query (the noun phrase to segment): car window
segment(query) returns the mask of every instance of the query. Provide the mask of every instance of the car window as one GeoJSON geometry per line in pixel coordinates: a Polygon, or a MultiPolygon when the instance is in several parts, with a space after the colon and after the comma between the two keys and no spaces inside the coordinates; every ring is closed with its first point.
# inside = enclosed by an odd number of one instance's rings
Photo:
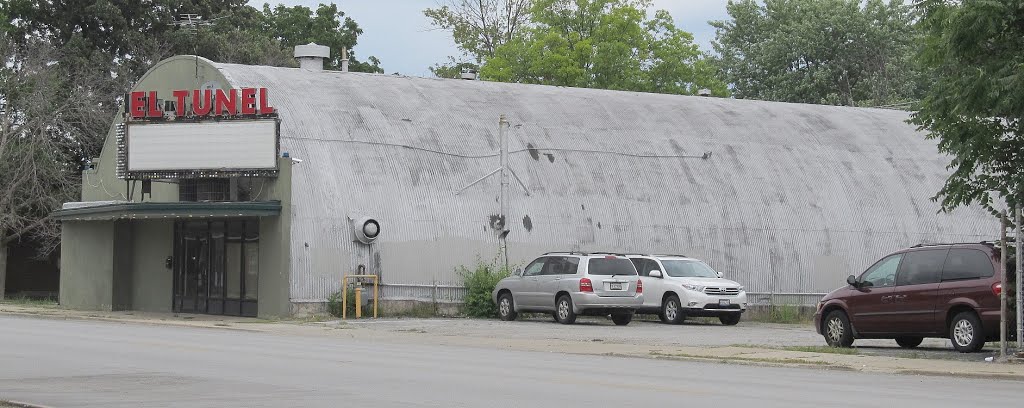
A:
{"type": "Polygon", "coordinates": [[[951,249],[946,259],[942,272],[942,281],[972,279],[993,276],[995,272],[991,259],[985,252],[973,249],[951,249]]]}
{"type": "Polygon", "coordinates": [[[658,265],[656,261],[650,259],[644,258],[632,258],[631,260],[640,276],[649,276],[649,272],[656,270],[661,271],[661,269],[658,265]]]}
{"type": "Polygon", "coordinates": [[[707,265],[702,262],[694,260],[662,260],[667,272],[668,276],[676,277],[718,278],[717,272],[707,265]]]}
{"type": "Polygon", "coordinates": [[[543,271],[543,275],[571,275],[577,273],[577,268],[579,263],[579,259],[575,257],[549,257],[546,263],[543,271]]]}
{"type": "Polygon", "coordinates": [[[541,274],[544,264],[545,266],[546,257],[542,257],[534,261],[529,265],[527,267],[524,271],[524,276],[536,276],[541,274]]]}
{"type": "Polygon", "coordinates": [[[591,258],[588,262],[588,274],[593,275],[638,275],[637,270],[631,261],[625,258],[611,257],[603,258],[591,258]]]}
{"type": "Polygon", "coordinates": [[[860,280],[867,287],[884,287],[893,286],[897,270],[903,255],[897,254],[888,257],[878,262],[862,274],[860,280]]]}
{"type": "Polygon", "coordinates": [[[914,285],[936,283],[940,282],[941,271],[949,249],[935,249],[933,250],[922,250],[909,252],[905,254],[902,262],[899,267],[896,283],[897,286],[914,285]]]}

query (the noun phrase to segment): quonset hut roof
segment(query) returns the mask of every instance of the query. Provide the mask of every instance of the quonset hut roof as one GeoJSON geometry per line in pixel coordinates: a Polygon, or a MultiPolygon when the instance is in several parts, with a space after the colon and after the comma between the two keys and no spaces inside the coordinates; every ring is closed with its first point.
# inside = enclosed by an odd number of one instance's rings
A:
{"type": "Polygon", "coordinates": [[[499,166],[498,118],[504,114],[509,122],[509,165],[529,188],[528,196],[511,180],[508,225],[510,262],[520,264],[545,251],[574,249],[687,254],[702,259],[755,292],[826,293],[888,252],[922,242],[958,242],[991,239],[997,232],[997,223],[978,208],[937,215],[938,205],[930,200],[946,178],[948,158],[937,153],[936,145],[905,122],[909,114],[899,111],[572,88],[222,64],[214,64],[234,86],[268,87],[282,118],[282,150],[303,160],[293,171],[291,298],[296,301],[322,299],[338,288],[340,275],[364,263],[380,271],[386,284],[459,284],[455,267],[493,258],[498,246],[490,218],[498,213],[499,181],[495,176],[457,196],[455,192],[499,166]],[[353,243],[347,216],[372,215],[382,222],[382,233],[372,253],[353,243]]]}

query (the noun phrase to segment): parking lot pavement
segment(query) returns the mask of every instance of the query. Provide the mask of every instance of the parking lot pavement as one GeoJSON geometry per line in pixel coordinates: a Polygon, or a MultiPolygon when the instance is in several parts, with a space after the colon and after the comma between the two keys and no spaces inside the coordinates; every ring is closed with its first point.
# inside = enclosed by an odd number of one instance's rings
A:
{"type": "MultiPolygon", "coordinates": [[[[742,321],[738,326],[723,326],[715,320],[691,320],[677,326],[644,320],[635,320],[626,327],[615,326],[605,318],[582,317],[575,325],[559,325],[550,318],[532,317],[511,322],[483,319],[404,319],[351,321],[347,323],[357,327],[375,330],[426,333],[445,336],[481,337],[526,340],[554,340],[661,346],[693,347],[698,346],[742,346],[776,348],[795,347],[820,347],[826,344],[810,324],[774,324],[742,321]]],[[[857,340],[854,345],[858,354],[905,358],[938,359],[965,361],[982,361],[998,352],[997,343],[991,343],[981,353],[955,353],[948,339],[926,339],[918,349],[909,350],[898,347],[894,340],[857,340]]]]}

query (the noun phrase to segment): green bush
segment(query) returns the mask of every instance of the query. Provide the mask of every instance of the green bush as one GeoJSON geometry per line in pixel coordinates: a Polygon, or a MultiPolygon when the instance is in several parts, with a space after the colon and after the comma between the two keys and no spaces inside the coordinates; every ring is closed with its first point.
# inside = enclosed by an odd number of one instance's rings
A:
{"type": "Polygon", "coordinates": [[[333,316],[338,317],[342,317],[342,307],[346,307],[349,318],[355,316],[355,289],[349,286],[347,296],[348,300],[347,304],[343,304],[342,292],[340,290],[333,293],[328,297],[327,302],[328,312],[333,316]]]}
{"type": "Polygon", "coordinates": [[[507,270],[479,261],[474,270],[470,270],[461,265],[457,270],[462,279],[467,291],[464,300],[463,311],[467,316],[476,317],[497,317],[497,307],[491,296],[494,289],[499,281],[509,275],[507,270]]]}

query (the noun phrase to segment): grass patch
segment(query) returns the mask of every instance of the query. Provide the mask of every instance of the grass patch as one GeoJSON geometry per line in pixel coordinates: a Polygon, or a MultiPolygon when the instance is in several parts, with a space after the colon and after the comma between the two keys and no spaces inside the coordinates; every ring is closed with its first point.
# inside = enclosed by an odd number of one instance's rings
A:
{"type": "Polygon", "coordinates": [[[790,305],[777,305],[775,306],[760,306],[756,308],[749,308],[744,317],[744,320],[756,322],[784,324],[813,324],[813,311],[800,306],[790,305]]]}
{"type": "Polygon", "coordinates": [[[826,353],[831,354],[854,355],[860,354],[858,350],[854,348],[848,348],[824,346],[788,346],[779,348],[781,350],[803,352],[826,353]]]}
{"type": "Polygon", "coordinates": [[[55,308],[58,306],[57,299],[48,297],[42,298],[29,297],[22,295],[16,295],[0,301],[0,304],[6,304],[22,306],[50,307],[55,308]]]}

